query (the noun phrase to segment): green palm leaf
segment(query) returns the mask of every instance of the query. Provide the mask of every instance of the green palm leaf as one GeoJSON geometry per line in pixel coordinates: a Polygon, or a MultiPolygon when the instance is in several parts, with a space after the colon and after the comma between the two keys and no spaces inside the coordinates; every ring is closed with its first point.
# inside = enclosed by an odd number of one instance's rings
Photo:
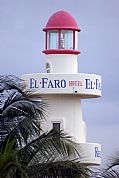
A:
{"type": "Polygon", "coordinates": [[[2,147],[0,149],[0,178],[9,178],[9,177],[11,178],[16,175],[16,171],[19,171],[21,175],[25,178],[27,178],[28,177],[24,169],[20,163],[19,162],[17,158],[17,150],[14,150],[16,144],[16,140],[13,138],[8,137],[4,142],[2,145],[2,147]]]}
{"type": "Polygon", "coordinates": [[[46,113],[44,107],[46,107],[46,104],[42,101],[40,97],[39,96],[39,101],[34,101],[33,98],[36,98],[36,94],[32,94],[31,92],[23,92],[19,86],[14,83],[14,80],[8,77],[4,77],[2,81],[6,81],[5,86],[7,87],[3,89],[6,91],[1,96],[5,95],[6,99],[5,97],[4,107],[0,111],[0,129],[2,134],[1,136],[1,140],[4,140],[7,134],[8,134],[12,131],[17,137],[20,145],[26,144],[29,140],[35,138],[33,137],[40,134],[41,129],[39,120],[41,120],[45,118],[46,117],[46,113]]]}
{"type": "Polygon", "coordinates": [[[110,157],[109,162],[110,163],[108,163],[106,168],[101,170],[98,175],[100,175],[97,177],[104,178],[119,178],[119,153],[117,152],[116,154],[112,154],[114,155],[110,157]]]}
{"type": "Polygon", "coordinates": [[[60,141],[59,138],[59,132],[56,130],[51,130],[50,132],[46,133],[43,134],[36,139],[35,139],[29,143],[19,151],[19,159],[21,159],[22,164],[28,165],[30,162],[30,164],[34,164],[35,161],[36,163],[36,158],[38,162],[47,162],[51,160],[55,161],[53,160],[67,159],[67,157],[71,156],[75,157],[74,156],[78,155],[78,153],[76,149],[75,148],[74,143],[72,140],[72,138],[62,132],[60,134],[60,141]]]}
{"type": "Polygon", "coordinates": [[[31,178],[36,178],[34,177],[41,178],[46,176],[51,177],[53,176],[54,177],[60,176],[62,178],[66,177],[69,178],[69,177],[76,178],[89,178],[89,175],[91,175],[91,171],[87,168],[86,167],[81,165],[80,162],[65,160],[67,161],[58,161],[50,162],[39,164],[32,166],[28,167],[28,170],[27,170],[30,177],[31,178]]]}
{"type": "MultiPolygon", "coordinates": [[[[46,110],[47,104],[43,102],[42,98],[38,94],[34,94],[28,91],[23,92],[21,87],[19,84],[19,79],[12,76],[3,77],[5,76],[0,76],[0,80],[5,84],[5,88],[0,91],[2,99],[5,94],[5,99],[2,104],[0,110],[0,149],[1,159],[5,156],[6,162],[1,160],[1,170],[3,175],[5,176],[0,178],[12,178],[12,175],[16,175],[18,173],[23,174],[21,175],[26,176],[25,170],[34,167],[34,165],[39,166],[39,168],[45,167],[45,169],[47,168],[46,174],[52,173],[52,175],[68,173],[68,171],[74,173],[75,177],[84,177],[88,176],[85,167],[83,167],[75,160],[72,161],[73,157],[80,158],[80,155],[75,148],[75,143],[73,139],[68,135],[62,132],[58,132],[57,130],[51,130],[50,132],[46,133],[41,132],[41,124],[40,126],[41,121],[47,117],[46,110]],[[58,167],[62,168],[59,171],[58,167]],[[10,177],[7,177],[9,173],[10,177]],[[36,98],[38,99],[36,102],[36,98]],[[8,147],[9,149],[5,148],[8,147]],[[8,142],[5,141],[8,140],[8,142]]],[[[40,175],[45,173],[42,168],[40,175]]],[[[21,86],[25,88],[25,85],[21,86]]]]}

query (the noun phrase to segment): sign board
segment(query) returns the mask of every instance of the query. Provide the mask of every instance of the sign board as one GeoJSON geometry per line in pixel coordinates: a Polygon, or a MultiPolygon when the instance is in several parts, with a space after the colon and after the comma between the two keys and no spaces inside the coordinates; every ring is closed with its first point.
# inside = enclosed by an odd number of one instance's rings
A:
{"type": "Polygon", "coordinates": [[[77,143],[76,147],[80,154],[80,160],[79,160],[82,164],[93,165],[100,165],[101,163],[101,145],[97,143],[77,143]]]}
{"type": "Polygon", "coordinates": [[[27,87],[27,89],[37,93],[46,94],[74,94],[81,95],[82,98],[93,97],[97,97],[101,96],[101,86],[102,88],[101,82],[101,78],[99,75],[91,74],[84,74],[80,73],[76,74],[56,74],[40,73],[37,73],[33,74],[27,74],[22,76],[22,79],[26,81],[27,87]]]}

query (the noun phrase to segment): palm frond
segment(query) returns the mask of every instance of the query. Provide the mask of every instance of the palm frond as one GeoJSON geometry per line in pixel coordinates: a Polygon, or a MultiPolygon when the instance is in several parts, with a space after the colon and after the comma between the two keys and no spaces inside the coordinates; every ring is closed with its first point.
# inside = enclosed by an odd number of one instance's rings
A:
{"type": "Polygon", "coordinates": [[[70,139],[72,138],[62,132],[60,134],[60,141],[59,138],[59,132],[55,130],[51,130],[50,132],[46,133],[43,134],[36,139],[35,139],[29,143],[23,148],[20,150],[19,154],[19,158],[23,158],[20,160],[24,162],[21,162],[26,165],[30,163],[30,164],[34,164],[34,159],[36,162],[36,157],[38,161],[39,162],[47,162],[53,160],[51,161],[66,159],[73,155],[73,156],[77,154],[77,150],[75,148],[74,142],[70,139]]]}
{"type": "Polygon", "coordinates": [[[119,171],[117,170],[115,170],[111,168],[112,169],[102,171],[102,172],[98,174],[97,178],[119,178],[119,171]]]}
{"type": "Polygon", "coordinates": [[[98,174],[99,177],[102,178],[115,178],[119,177],[119,152],[117,152],[117,153],[112,155],[111,157],[110,155],[109,162],[106,167],[105,169],[100,170],[100,172],[98,174]]]}
{"type": "MultiPolygon", "coordinates": [[[[19,91],[19,93],[23,93],[22,84],[21,86],[22,80],[20,78],[13,75],[0,75],[0,83],[4,83],[5,85],[5,89],[11,89],[9,90],[13,89],[17,89],[15,90],[19,91]]],[[[26,86],[24,81],[23,84],[23,88],[27,87],[26,86]]]]}
{"type": "Polygon", "coordinates": [[[88,178],[91,173],[91,171],[87,168],[86,167],[81,165],[80,162],[66,160],[64,161],[58,161],[43,163],[31,166],[28,167],[28,174],[30,178],[36,178],[34,177],[41,178],[46,176],[50,177],[54,176],[53,177],[61,176],[61,178],[67,176],[65,177],[70,177],[75,178],[75,177],[79,178],[80,177],[84,178],[88,178]]]}
{"type": "Polygon", "coordinates": [[[119,166],[119,152],[118,152],[114,154],[109,158],[109,162],[107,166],[107,170],[111,169],[109,168],[114,168],[115,166],[119,166]]]}
{"type": "MultiPolygon", "coordinates": [[[[0,82],[5,83],[5,88],[0,91],[1,93],[7,95],[0,111],[0,133],[2,134],[0,142],[1,143],[1,147],[7,143],[6,140],[9,138],[15,138],[15,143],[14,147],[9,145],[9,149],[11,148],[11,153],[8,149],[5,153],[9,153],[8,158],[11,154],[10,160],[13,157],[12,164],[6,164],[7,168],[4,167],[6,173],[10,171],[11,175],[11,171],[15,174],[23,171],[23,175],[26,176],[24,169],[25,169],[28,165],[30,169],[32,165],[35,169],[34,165],[38,166],[41,170],[40,176],[44,174],[42,170],[47,168],[46,175],[50,174],[54,176],[58,174],[60,175],[64,175],[72,173],[77,177],[81,176],[82,178],[88,176],[87,169],[74,160],[71,160],[75,158],[80,158],[80,154],[78,152],[75,147],[75,141],[68,135],[62,132],[55,130],[51,130],[50,132],[40,135],[41,130],[40,121],[47,117],[46,109],[47,105],[39,95],[40,94],[35,94],[25,89],[23,93],[22,87],[25,87],[25,85],[19,85],[19,78],[15,78],[12,76],[0,76],[0,82]],[[5,93],[3,92],[5,89],[5,93]]],[[[3,150],[6,150],[5,146],[3,150]]],[[[10,139],[8,143],[10,144],[10,139]]],[[[3,153],[1,151],[1,156],[3,153]]]]}
{"type": "Polygon", "coordinates": [[[43,110],[42,112],[42,107],[41,109],[31,103],[27,101],[23,101],[19,102],[16,102],[8,106],[3,112],[1,116],[3,121],[2,130],[4,127],[4,131],[6,130],[7,133],[14,132],[14,134],[18,132],[26,141],[28,138],[29,137],[34,137],[34,134],[38,134],[39,136],[41,129],[40,124],[40,120],[44,119],[45,115],[43,110]],[[26,136],[26,140],[25,138],[26,136]]]}
{"type": "Polygon", "coordinates": [[[33,139],[33,137],[40,134],[41,128],[40,124],[40,120],[44,119],[47,117],[46,110],[47,104],[44,102],[43,101],[39,95],[39,101],[36,101],[32,99],[37,97],[36,96],[36,95],[30,92],[26,93],[22,91],[21,90],[20,85],[18,85],[20,79],[9,76],[2,77],[4,76],[0,77],[0,83],[1,81],[5,83],[4,89],[6,98],[3,106],[4,106],[0,111],[0,134],[1,132],[0,138],[0,142],[5,139],[6,135],[10,133],[11,131],[12,133],[14,132],[19,140],[20,145],[22,145],[23,141],[25,143],[27,143],[30,138],[33,139]],[[14,82],[17,81],[17,83],[14,82]]]}
{"type": "Polygon", "coordinates": [[[19,171],[21,175],[23,175],[24,178],[27,178],[28,177],[23,167],[22,166],[19,162],[17,158],[17,154],[18,150],[15,150],[16,141],[15,138],[9,137],[7,137],[5,141],[3,143],[1,148],[0,149],[0,177],[2,178],[6,178],[7,176],[12,178],[12,175],[16,175],[17,171],[19,171]]]}

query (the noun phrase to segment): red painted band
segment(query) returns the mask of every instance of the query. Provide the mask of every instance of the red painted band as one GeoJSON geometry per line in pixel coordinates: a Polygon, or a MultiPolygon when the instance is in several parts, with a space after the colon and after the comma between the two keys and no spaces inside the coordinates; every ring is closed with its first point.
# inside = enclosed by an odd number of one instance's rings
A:
{"type": "Polygon", "coordinates": [[[62,26],[64,27],[49,27],[43,28],[43,31],[56,30],[72,30],[80,32],[81,30],[79,28],[73,27],[66,27],[62,26]]]}
{"type": "Polygon", "coordinates": [[[50,54],[73,54],[77,55],[80,54],[80,51],[76,50],[59,50],[61,49],[57,50],[58,49],[54,50],[56,49],[52,50],[44,50],[43,53],[47,54],[45,55],[50,54]]]}

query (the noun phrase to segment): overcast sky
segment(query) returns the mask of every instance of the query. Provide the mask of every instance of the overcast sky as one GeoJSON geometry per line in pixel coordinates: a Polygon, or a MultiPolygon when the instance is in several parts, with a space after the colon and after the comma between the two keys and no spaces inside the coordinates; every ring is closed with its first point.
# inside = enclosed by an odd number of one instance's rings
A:
{"type": "Polygon", "coordinates": [[[83,117],[87,125],[87,141],[101,143],[102,145],[102,151],[103,161],[108,158],[107,156],[111,153],[119,149],[119,144],[118,140],[119,132],[119,61],[119,0],[54,0],[0,0],[0,74],[13,74],[19,77],[25,73],[44,72],[44,60],[45,56],[42,52],[45,46],[45,35],[42,30],[45,26],[50,16],[58,10],[64,10],[69,12],[75,19],[81,31],[79,34],[79,49],[81,53],[78,58],[79,66],[79,72],[99,74],[102,76],[103,82],[103,96],[98,99],[88,99],[82,101],[83,113],[83,117]]]}

